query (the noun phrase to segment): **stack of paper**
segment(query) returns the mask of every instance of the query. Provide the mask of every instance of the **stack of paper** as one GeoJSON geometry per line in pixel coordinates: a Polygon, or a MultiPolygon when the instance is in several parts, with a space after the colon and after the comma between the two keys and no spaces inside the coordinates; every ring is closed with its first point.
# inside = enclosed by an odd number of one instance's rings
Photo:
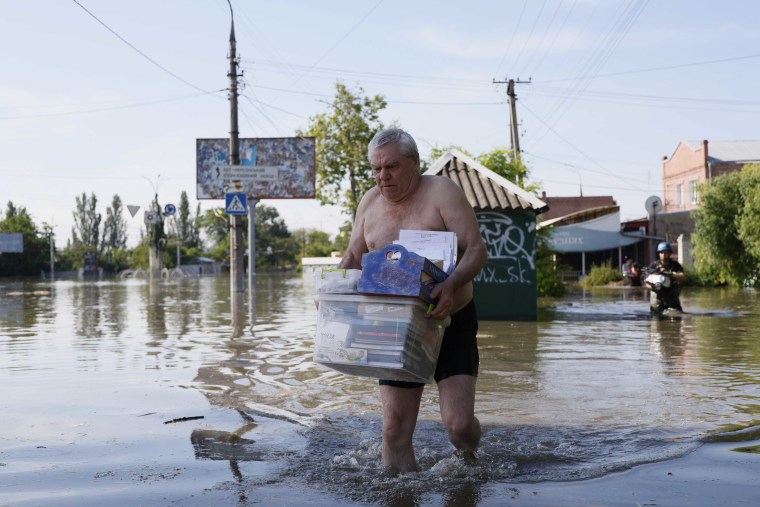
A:
{"type": "Polygon", "coordinates": [[[408,250],[426,258],[433,262],[442,261],[442,268],[444,272],[451,273],[456,265],[457,259],[457,238],[455,232],[443,231],[400,230],[399,240],[393,242],[403,246],[408,250]]]}

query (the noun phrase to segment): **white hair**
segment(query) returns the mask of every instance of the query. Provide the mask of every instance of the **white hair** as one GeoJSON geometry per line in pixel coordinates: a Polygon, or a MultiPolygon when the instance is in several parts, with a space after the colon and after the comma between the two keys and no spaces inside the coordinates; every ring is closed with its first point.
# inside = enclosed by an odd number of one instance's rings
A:
{"type": "Polygon", "coordinates": [[[371,162],[373,153],[378,148],[393,143],[398,143],[403,154],[411,158],[415,158],[419,157],[418,149],[415,141],[411,135],[402,129],[396,128],[389,128],[378,131],[368,145],[367,153],[369,161],[371,162]]]}

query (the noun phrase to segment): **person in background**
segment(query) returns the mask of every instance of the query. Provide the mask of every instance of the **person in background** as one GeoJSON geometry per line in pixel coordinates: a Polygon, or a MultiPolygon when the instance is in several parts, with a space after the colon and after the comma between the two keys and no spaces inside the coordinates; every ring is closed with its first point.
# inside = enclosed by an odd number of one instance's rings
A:
{"type": "MultiPolygon", "coordinates": [[[[450,441],[461,456],[474,456],[481,437],[480,423],[474,413],[475,387],[479,363],[476,335],[478,326],[476,309],[474,304],[472,279],[480,272],[487,260],[487,251],[480,234],[475,214],[464,193],[453,181],[445,177],[420,174],[420,159],[416,143],[410,134],[400,129],[390,128],[378,132],[368,145],[368,156],[376,183],[362,198],[357,210],[347,251],[339,264],[340,268],[359,269],[363,253],[385,247],[398,239],[402,229],[456,232],[458,244],[458,263],[443,283],[436,284],[430,295],[439,301],[431,313],[431,318],[440,319],[451,317],[451,324],[446,328],[434,376],[438,388],[440,413],[450,441]]],[[[386,380],[379,380],[383,408],[382,463],[394,471],[407,472],[417,468],[412,439],[417,420],[424,384],[386,380]]]]}
{"type": "Polygon", "coordinates": [[[625,262],[622,267],[625,284],[634,287],[641,287],[641,268],[640,264],[629,258],[626,258],[625,262]]]}
{"type": "Polygon", "coordinates": [[[683,311],[680,301],[680,289],[681,285],[686,279],[682,265],[677,261],[671,258],[672,252],[672,247],[670,243],[665,241],[658,244],[657,248],[658,260],[651,263],[648,269],[648,274],[659,274],[664,276],[669,279],[669,283],[659,284],[654,284],[646,280],[646,286],[650,291],[650,307],[653,313],[661,313],[667,309],[671,309],[683,311]]]}

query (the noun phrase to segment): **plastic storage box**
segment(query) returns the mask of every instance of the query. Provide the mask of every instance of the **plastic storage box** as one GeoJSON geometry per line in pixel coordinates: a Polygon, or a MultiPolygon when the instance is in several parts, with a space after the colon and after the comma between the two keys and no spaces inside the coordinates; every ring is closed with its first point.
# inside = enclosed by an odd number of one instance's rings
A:
{"type": "Polygon", "coordinates": [[[333,294],[323,293],[318,295],[319,307],[316,337],[314,344],[314,358],[316,362],[348,374],[386,379],[428,383],[432,381],[444,331],[449,321],[437,321],[427,316],[428,305],[416,298],[333,294]]]}

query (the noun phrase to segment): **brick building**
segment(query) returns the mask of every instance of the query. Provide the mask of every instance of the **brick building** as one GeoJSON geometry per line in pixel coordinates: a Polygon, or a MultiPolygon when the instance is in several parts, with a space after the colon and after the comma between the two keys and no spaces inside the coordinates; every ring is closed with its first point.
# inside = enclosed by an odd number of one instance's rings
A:
{"type": "Polygon", "coordinates": [[[663,157],[662,171],[663,197],[663,213],[690,211],[699,207],[699,199],[697,185],[723,174],[740,170],[747,164],[760,162],[760,140],[740,141],[681,141],[670,158],[663,157]]]}
{"type": "Polygon", "coordinates": [[[662,171],[662,179],[663,191],[662,210],[658,211],[652,232],[674,243],[681,263],[687,266],[691,265],[691,235],[694,231],[694,221],[690,212],[699,208],[698,185],[721,175],[740,170],[746,165],[760,162],[760,140],[738,141],[681,141],[670,158],[663,156],[662,171]]]}

